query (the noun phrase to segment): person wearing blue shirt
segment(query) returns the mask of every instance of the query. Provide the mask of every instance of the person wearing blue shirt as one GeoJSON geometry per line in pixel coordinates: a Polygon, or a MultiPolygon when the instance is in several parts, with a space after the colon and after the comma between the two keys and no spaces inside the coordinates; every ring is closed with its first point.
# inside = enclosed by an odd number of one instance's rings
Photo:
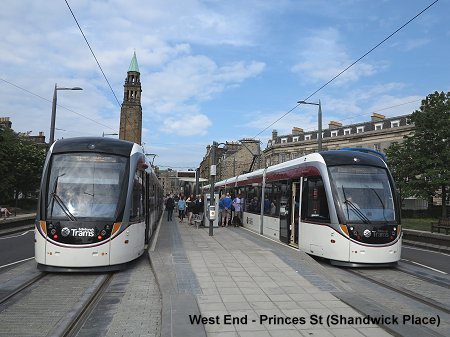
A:
{"type": "Polygon", "coordinates": [[[222,227],[227,227],[230,219],[231,219],[231,210],[232,200],[229,193],[227,193],[225,198],[224,198],[222,202],[224,209],[223,208],[222,223],[222,227]]]}
{"type": "Polygon", "coordinates": [[[177,204],[177,206],[179,213],[180,223],[183,222],[184,216],[185,218],[186,201],[184,200],[184,196],[181,196],[177,204]]]}

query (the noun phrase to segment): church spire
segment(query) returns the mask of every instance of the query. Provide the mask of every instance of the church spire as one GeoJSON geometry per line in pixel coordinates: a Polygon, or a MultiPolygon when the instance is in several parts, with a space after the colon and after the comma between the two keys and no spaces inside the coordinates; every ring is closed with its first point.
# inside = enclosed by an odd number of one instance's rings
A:
{"type": "Polygon", "coordinates": [[[137,60],[136,56],[136,52],[134,50],[134,53],[128,70],[129,72],[131,71],[135,72],[139,72],[139,69],[137,60]]]}

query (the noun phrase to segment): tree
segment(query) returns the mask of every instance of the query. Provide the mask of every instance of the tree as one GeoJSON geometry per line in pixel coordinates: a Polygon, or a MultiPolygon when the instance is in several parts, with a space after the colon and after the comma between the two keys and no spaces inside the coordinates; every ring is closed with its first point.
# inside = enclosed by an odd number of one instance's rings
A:
{"type": "Polygon", "coordinates": [[[440,196],[442,201],[442,217],[446,217],[446,199],[450,182],[450,93],[434,92],[422,100],[420,109],[412,112],[411,119],[415,126],[415,130],[413,134],[405,137],[404,143],[398,144],[392,144],[387,151],[390,166],[395,180],[403,195],[421,197],[425,199],[440,196]]]}
{"type": "Polygon", "coordinates": [[[45,157],[45,148],[34,143],[25,135],[16,134],[11,128],[0,128],[0,174],[1,178],[0,191],[0,205],[17,198],[21,193],[25,198],[38,190],[45,157]]]}

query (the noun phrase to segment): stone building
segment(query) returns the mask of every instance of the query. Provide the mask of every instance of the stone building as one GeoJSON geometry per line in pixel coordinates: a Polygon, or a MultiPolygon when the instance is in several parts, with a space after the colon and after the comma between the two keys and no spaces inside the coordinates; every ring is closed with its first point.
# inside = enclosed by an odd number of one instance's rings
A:
{"type": "Polygon", "coordinates": [[[134,52],[127,74],[124,85],[124,97],[121,109],[120,124],[119,139],[122,139],[134,142],[141,145],[142,127],[142,122],[141,89],[140,74],[136,56],[136,53],[134,52]]]}
{"type": "Polygon", "coordinates": [[[12,122],[10,121],[10,117],[0,117],[0,127],[2,127],[11,128],[12,126],[12,122]]]}
{"type": "MultiPolygon", "coordinates": [[[[394,142],[402,142],[404,136],[409,134],[414,130],[414,126],[409,119],[409,115],[405,115],[387,118],[384,115],[373,113],[371,117],[371,121],[347,125],[334,121],[330,121],[327,129],[323,129],[322,134],[322,151],[344,148],[355,147],[369,148],[384,153],[387,148],[394,142]]],[[[268,141],[267,148],[263,151],[264,157],[264,164],[266,167],[290,160],[313,152],[317,152],[318,148],[318,131],[304,132],[300,127],[294,127],[291,134],[279,136],[275,129],[272,133],[272,139],[268,141]]]]}
{"type": "MultiPolygon", "coordinates": [[[[261,167],[260,144],[260,140],[248,139],[243,139],[236,142],[226,142],[224,146],[215,148],[216,181],[218,181],[254,170],[261,167]]],[[[199,167],[200,177],[206,179],[210,180],[210,168],[212,164],[211,151],[211,145],[206,146],[206,153],[199,167]]]]}
{"type": "MultiPolygon", "coordinates": [[[[43,131],[41,131],[36,135],[31,135],[32,130],[24,133],[18,133],[19,136],[25,137],[31,141],[39,145],[46,146],[48,146],[45,141],[45,136],[43,131]]],[[[0,128],[3,128],[2,127],[11,129],[12,127],[12,122],[9,117],[0,117],[0,128]]]]}
{"type": "Polygon", "coordinates": [[[179,193],[179,191],[177,179],[177,171],[170,169],[166,169],[168,170],[159,170],[158,175],[158,177],[163,187],[164,195],[170,194],[179,193]]]}

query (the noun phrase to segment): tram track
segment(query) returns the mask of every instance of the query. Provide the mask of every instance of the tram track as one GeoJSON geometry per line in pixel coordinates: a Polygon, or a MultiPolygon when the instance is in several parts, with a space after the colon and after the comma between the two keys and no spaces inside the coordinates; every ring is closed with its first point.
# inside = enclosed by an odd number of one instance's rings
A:
{"type": "MultiPolygon", "coordinates": [[[[404,287],[396,285],[381,278],[374,277],[370,275],[364,270],[353,270],[349,269],[347,272],[369,281],[385,288],[396,292],[416,301],[424,304],[447,314],[450,314],[450,310],[448,306],[436,300],[413,291],[409,290],[404,287]]],[[[418,277],[412,273],[407,272],[402,270],[397,270],[397,272],[410,275],[418,277]]],[[[425,281],[429,282],[430,280],[423,277],[421,279],[425,281]]]]}
{"type": "Polygon", "coordinates": [[[413,265],[403,263],[399,263],[397,267],[391,268],[342,268],[331,266],[327,260],[316,260],[324,269],[324,276],[329,277],[339,289],[331,293],[364,316],[379,317],[398,317],[401,324],[379,324],[387,332],[397,336],[449,336],[450,328],[450,289],[448,276],[440,275],[433,271],[413,265]],[[430,318],[439,321],[438,325],[426,323],[430,318]],[[401,323],[406,316],[411,319],[405,323],[401,323]]]}
{"type": "Polygon", "coordinates": [[[25,290],[33,285],[46,276],[46,272],[41,272],[43,273],[38,274],[22,283],[17,287],[5,295],[3,295],[0,299],[0,308],[1,308],[3,304],[15,296],[19,295],[21,293],[25,290]]]}
{"type": "Polygon", "coordinates": [[[93,293],[87,294],[77,303],[70,315],[67,316],[59,322],[57,326],[47,335],[54,336],[69,337],[76,336],[81,328],[95,308],[97,304],[102,298],[112,280],[114,275],[113,273],[103,275],[99,280],[92,292],[93,293]]]}
{"type": "MultiPolygon", "coordinates": [[[[30,274],[24,282],[8,291],[3,290],[4,294],[0,301],[0,336],[10,336],[15,335],[36,337],[41,336],[76,336],[82,327],[106,292],[114,276],[114,273],[102,274],[68,274],[40,273],[36,275],[30,274]]],[[[20,276],[10,280],[11,285],[15,282],[20,283],[20,276]]]]}

